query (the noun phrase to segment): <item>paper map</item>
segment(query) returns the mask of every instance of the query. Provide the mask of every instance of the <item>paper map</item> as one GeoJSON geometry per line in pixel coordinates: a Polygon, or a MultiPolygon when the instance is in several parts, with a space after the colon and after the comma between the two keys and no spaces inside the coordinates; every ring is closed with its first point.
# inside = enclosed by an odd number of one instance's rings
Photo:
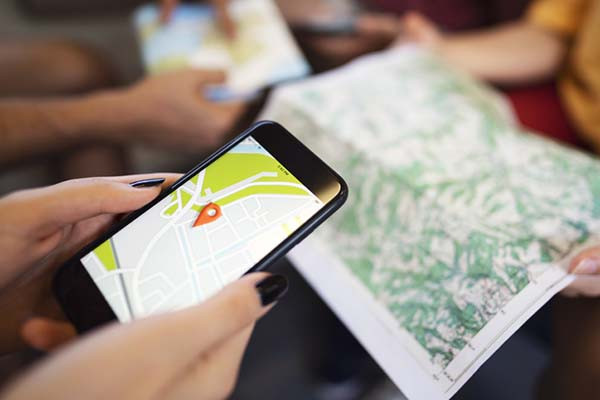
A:
{"type": "Polygon", "coordinates": [[[349,201],[332,219],[292,253],[291,259],[409,399],[446,399],[451,397],[495,350],[542,305],[573,279],[564,272],[569,256],[586,245],[596,244],[600,236],[600,164],[597,160],[534,135],[519,131],[504,100],[490,89],[444,65],[438,58],[412,46],[366,57],[336,71],[278,89],[271,98],[262,117],[280,122],[341,173],[351,187],[349,201]]]}
{"type": "Polygon", "coordinates": [[[216,22],[212,6],[197,4],[186,4],[178,6],[168,24],[162,26],[159,22],[159,9],[154,5],[146,5],[139,8],[134,15],[134,21],[142,48],[143,61],[149,73],[157,73],[185,68],[221,69],[227,72],[227,82],[219,96],[224,98],[245,96],[272,84],[305,76],[311,71],[307,62],[297,46],[276,6],[272,0],[232,0],[229,7],[231,16],[235,22],[237,31],[233,40],[227,38],[216,22]]]}

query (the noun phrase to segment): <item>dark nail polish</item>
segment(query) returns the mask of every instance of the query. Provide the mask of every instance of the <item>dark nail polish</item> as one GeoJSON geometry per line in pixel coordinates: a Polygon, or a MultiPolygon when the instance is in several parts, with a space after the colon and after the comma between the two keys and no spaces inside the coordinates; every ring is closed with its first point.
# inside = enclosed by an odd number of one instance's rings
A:
{"type": "Polygon", "coordinates": [[[164,183],[165,182],[165,178],[152,178],[150,179],[146,179],[140,180],[130,183],[130,186],[137,188],[142,188],[158,186],[164,183]]]}
{"type": "Polygon", "coordinates": [[[280,275],[271,275],[256,284],[256,288],[260,297],[262,306],[266,306],[280,299],[287,291],[288,287],[288,281],[284,276],[280,275]]]}

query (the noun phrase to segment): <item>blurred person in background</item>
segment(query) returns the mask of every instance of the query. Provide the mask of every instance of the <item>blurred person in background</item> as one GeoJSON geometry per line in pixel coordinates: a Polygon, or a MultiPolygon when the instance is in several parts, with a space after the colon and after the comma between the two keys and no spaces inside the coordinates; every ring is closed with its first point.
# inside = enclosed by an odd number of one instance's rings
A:
{"type": "Polygon", "coordinates": [[[293,27],[300,20],[310,20],[321,14],[339,14],[332,17],[333,21],[344,22],[345,19],[354,23],[353,30],[332,35],[301,35],[300,41],[318,70],[329,69],[343,64],[363,54],[384,49],[392,43],[398,33],[397,18],[409,12],[417,12],[427,16],[444,31],[453,32],[485,27],[517,19],[530,1],[528,0],[448,0],[443,2],[428,0],[383,0],[337,1],[307,0],[311,6],[292,5],[285,1],[281,1],[284,13],[290,14],[289,18],[293,27]],[[327,7],[326,3],[332,3],[333,7],[327,7]]]}
{"type": "Polygon", "coordinates": [[[89,142],[105,142],[124,145],[129,143],[140,142],[173,149],[204,150],[216,147],[233,126],[239,115],[243,112],[245,105],[239,102],[213,103],[204,98],[203,91],[208,85],[221,83],[224,79],[224,73],[217,71],[189,70],[162,74],[147,78],[129,87],[120,89],[108,89],[83,95],[42,99],[0,99],[0,138],[3,144],[0,148],[0,158],[5,162],[15,162],[89,142]]]}
{"type": "MultiPolygon", "coordinates": [[[[169,149],[205,152],[220,145],[246,107],[241,102],[213,103],[204,98],[204,87],[224,82],[224,74],[217,71],[183,71],[147,78],[127,88],[118,88],[118,76],[105,56],[89,46],[65,39],[5,39],[0,41],[0,138],[4,145],[0,148],[0,166],[4,169],[35,163],[56,166],[45,171],[56,171],[46,178],[50,181],[72,177],[119,174],[128,168],[125,150],[131,143],[141,143],[169,149]]],[[[233,25],[226,11],[227,0],[213,0],[219,20],[227,33],[234,35],[233,25]]],[[[161,22],[167,23],[177,1],[163,0],[161,22]]]]}

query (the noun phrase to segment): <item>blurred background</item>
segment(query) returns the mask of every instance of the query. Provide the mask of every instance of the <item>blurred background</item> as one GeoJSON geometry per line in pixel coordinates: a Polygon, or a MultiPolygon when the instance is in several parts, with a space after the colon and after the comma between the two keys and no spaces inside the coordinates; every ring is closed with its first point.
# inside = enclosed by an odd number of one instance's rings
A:
{"type": "MultiPolygon", "coordinates": [[[[369,356],[288,262],[283,259],[275,268],[290,279],[290,290],[286,299],[258,324],[243,363],[240,381],[233,399],[402,399],[401,395],[369,356]]],[[[40,73],[58,77],[65,83],[59,88],[49,87],[38,92],[23,90],[26,96],[36,97],[67,96],[128,85],[145,75],[131,18],[134,8],[145,2],[137,0],[3,0],[0,4],[0,50],[9,56],[26,44],[51,43],[53,47],[34,56],[40,73]]],[[[45,185],[76,176],[168,170],[184,171],[192,167],[208,152],[190,152],[185,149],[166,150],[138,143],[116,149],[102,144],[93,152],[80,148],[40,156],[33,159],[5,162],[0,160],[0,193],[4,194],[14,190],[45,185]],[[94,157],[98,157],[100,168],[87,170],[78,166],[94,157]],[[118,166],[104,164],[106,159],[115,161],[118,166]]],[[[357,9],[401,14],[410,10],[417,10],[429,16],[446,32],[484,28],[520,18],[528,5],[528,0],[428,0],[372,0],[363,2],[346,0],[277,0],[282,12],[292,25],[321,12],[354,13],[357,9]]],[[[487,362],[456,396],[457,399],[532,399],[549,360],[550,348],[548,309],[543,309],[487,362]]],[[[513,103],[523,105],[517,113],[522,122],[568,143],[580,144],[567,122],[552,120],[561,117],[553,82],[537,82],[531,86],[503,88],[513,103]],[[551,121],[539,119],[535,104],[549,111],[551,121]]],[[[342,37],[329,42],[295,29],[294,34],[314,71],[319,72],[338,66],[363,53],[385,48],[390,41],[342,37]]],[[[31,352],[2,357],[2,382],[43,355],[31,352]]],[[[266,95],[256,100],[239,125],[243,125],[255,118],[266,95]]],[[[3,91],[0,77],[0,97],[19,97],[19,92],[3,91]]]]}

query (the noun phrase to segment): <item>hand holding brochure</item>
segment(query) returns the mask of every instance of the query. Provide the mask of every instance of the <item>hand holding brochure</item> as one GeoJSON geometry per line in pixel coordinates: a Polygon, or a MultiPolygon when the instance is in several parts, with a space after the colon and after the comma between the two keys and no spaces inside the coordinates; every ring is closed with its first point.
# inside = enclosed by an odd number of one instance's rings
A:
{"type": "Polygon", "coordinates": [[[134,20],[142,50],[143,60],[147,70],[150,74],[185,68],[221,69],[227,72],[227,82],[217,96],[221,98],[234,98],[248,96],[265,87],[284,81],[303,77],[310,72],[309,66],[295,42],[273,0],[232,0],[229,7],[237,32],[234,39],[228,39],[216,22],[213,8],[208,5],[194,4],[180,5],[174,12],[169,23],[161,25],[159,21],[159,9],[154,5],[146,5],[137,9],[134,15],[134,20]]]}

